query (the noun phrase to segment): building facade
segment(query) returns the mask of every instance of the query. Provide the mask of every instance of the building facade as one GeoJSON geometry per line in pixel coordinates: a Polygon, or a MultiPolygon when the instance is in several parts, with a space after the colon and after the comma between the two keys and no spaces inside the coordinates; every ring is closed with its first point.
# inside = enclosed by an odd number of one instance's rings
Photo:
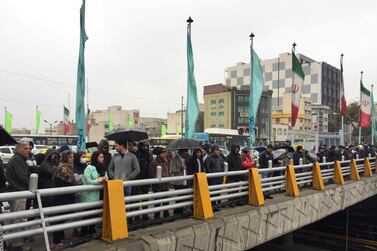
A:
{"type": "Polygon", "coordinates": [[[328,132],[329,130],[329,115],[330,111],[329,106],[325,105],[322,105],[312,104],[312,130],[317,130],[320,132],[328,132]]]}
{"type": "MultiPolygon", "coordinates": [[[[228,88],[221,84],[204,86],[204,95],[205,107],[204,122],[205,128],[214,128],[237,129],[240,135],[249,135],[249,97],[250,91],[249,86],[244,86],[228,88]]],[[[258,109],[255,128],[256,130],[256,140],[260,143],[265,143],[268,141],[271,130],[271,104],[272,90],[265,89],[262,94],[261,100],[258,109]]]]}
{"type": "Polygon", "coordinates": [[[92,122],[91,127],[88,134],[89,138],[88,141],[98,141],[102,139],[109,131],[109,124],[110,112],[112,117],[113,125],[113,130],[120,127],[127,128],[139,128],[139,114],[140,114],[139,110],[122,110],[122,106],[110,106],[105,110],[97,110],[90,113],[89,118],[92,122]]]}
{"type": "MultiPolygon", "coordinates": [[[[174,113],[167,113],[167,134],[171,135],[175,134],[180,135],[185,132],[184,124],[186,111],[184,110],[182,111],[180,110],[174,113]],[[183,123],[183,128],[182,125],[182,121],[183,123]]],[[[203,132],[204,130],[204,111],[201,109],[204,109],[203,105],[200,105],[200,109],[197,120],[195,130],[195,132],[203,132]]]]}
{"type": "Polygon", "coordinates": [[[139,117],[139,127],[147,132],[149,137],[158,137],[162,136],[162,131],[161,129],[162,125],[167,123],[167,119],[157,118],[139,117]]]}
{"type": "MultiPolygon", "coordinates": [[[[339,110],[340,90],[340,71],[339,69],[324,62],[318,62],[302,54],[297,54],[298,59],[301,61],[303,70],[305,74],[305,78],[302,90],[302,97],[309,98],[312,104],[325,105],[329,106],[331,118],[333,113],[339,110]]],[[[281,107],[283,104],[283,94],[287,92],[291,92],[292,80],[292,53],[282,53],[277,58],[262,60],[261,65],[264,76],[265,84],[269,89],[273,91],[272,98],[272,107],[281,107]]],[[[234,66],[228,67],[225,71],[225,80],[227,88],[239,88],[243,85],[249,85],[250,81],[250,64],[241,62],[234,66]]],[[[329,131],[338,131],[337,126],[330,127],[329,131]]]]}

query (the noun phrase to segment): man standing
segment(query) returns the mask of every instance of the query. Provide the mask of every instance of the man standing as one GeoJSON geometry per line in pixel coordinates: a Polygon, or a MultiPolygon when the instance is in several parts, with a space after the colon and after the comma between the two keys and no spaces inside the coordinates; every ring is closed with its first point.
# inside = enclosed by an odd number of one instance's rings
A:
{"type": "MultiPolygon", "coordinates": [[[[171,176],[184,176],[187,170],[187,166],[188,150],[186,149],[180,149],[174,156],[170,161],[170,164],[171,176]]],[[[172,184],[175,190],[182,189],[186,188],[187,181],[174,181],[176,182],[172,182],[172,184]]],[[[174,215],[182,214],[183,212],[183,208],[178,208],[174,209],[174,215]]]]}
{"type": "MultiPolygon", "coordinates": [[[[269,160],[273,161],[273,157],[272,150],[273,152],[273,147],[270,143],[270,145],[268,145],[266,150],[260,154],[259,159],[260,168],[268,168],[268,164],[269,160]]],[[[273,172],[270,172],[262,174],[263,177],[271,177],[273,176],[273,172]]],[[[265,193],[264,195],[266,199],[270,199],[274,198],[268,193],[265,193]]]]}
{"type": "MultiPolygon", "coordinates": [[[[29,168],[26,162],[30,154],[29,140],[25,139],[21,139],[18,143],[16,147],[16,152],[14,156],[10,159],[7,165],[6,177],[9,184],[8,189],[9,192],[20,191],[28,190],[29,180],[29,168]]],[[[26,204],[26,199],[16,199],[18,200],[9,201],[11,211],[13,212],[25,210],[26,204]]],[[[14,239],[11,244],[13,249],[18,250],[27,250],[26,248],[22,248],[23,240],[21,239],[14,239]]],[[[20,222],[24,221],[21,219],[11,220],[11,224],[20,222]]]]}
{"type": "MultiPolygon", "coordinates": [[[[114,179],[120,179],[124,181],[132,180],[136,178],[140,171],[139,164],[136,155],[128,151],[127,144],[125,140],[115,140],[115,146],[117,153],[115,153],[109,165],[109,178],[114,179]]],[[[126,185],[125,190],[125,196],[131,196],[131,187],[126,185]]]]}
{"type": "MultiPolygon", "coordinates": [[[[205,169],[206,173],[213,173],[220,172],[224,171],[224,163],[219,146],[215,144],[211,146],[211,154],[205,159],[204,164],[205,169]]],[[[222,184],[223,180],[223,177],[219,177],[215,178],[212,178],[208,180],[209,185],[213,185],[222,184]]],[[[215,207],[215,203],[213,203],[214,210],[217,211],[220,209],[221,205],[221,201],[219,201],[217,205],[217,207],[215,207]]]]}
{"type": "Polygon", "coordinates": [[[104,157],[104,166],[107,171],[109,166],[109,165],[111,161],[112,157],[109,151],[109,144],[107,139],[102,139],[99,143],[99,144],[98,148],[99,152],[103,153],[104,157]]]}

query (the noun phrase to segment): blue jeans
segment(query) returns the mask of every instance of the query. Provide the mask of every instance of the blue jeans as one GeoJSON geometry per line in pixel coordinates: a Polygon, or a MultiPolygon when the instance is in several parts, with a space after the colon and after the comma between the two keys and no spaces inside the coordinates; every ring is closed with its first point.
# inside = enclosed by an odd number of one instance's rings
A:
{"type": "Polygon", "coordinates": [[[126,186],[124,189],[124,193],[126,197],[131,196],[131,187],[130,186],[126,186]]]}

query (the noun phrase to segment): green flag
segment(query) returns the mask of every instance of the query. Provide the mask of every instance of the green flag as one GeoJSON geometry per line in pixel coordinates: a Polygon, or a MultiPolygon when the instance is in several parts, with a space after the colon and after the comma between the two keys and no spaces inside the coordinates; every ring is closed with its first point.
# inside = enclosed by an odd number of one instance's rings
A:
{"type": "Polygon", "coordinates": [[[85,61],[84,57],[85,43],[88,38],[85,31],[85,0],[84,0],[80,9],[80,37],[79,56],[77,72],[76,100],[76,124],[78,137],[77,144],[77,151],[86,151],[86,134],[87,128],[86,130],[85,106],[85,61]]]}
{"type": "Polygon", "coordinates": [[[180,134],[179,128],[180,127],[176,126],[176,135],[179,136],[180,134]]]}
{"type": "Polygon", "coordinates": [[[128,126],[129,128],[133,128],[134,124],[133,118],[129,116],[128,119],[128,126]]]}
{"type": "Polygon", "coordinates": [[[249,107],[249,135],[250,145],[254,145],[256,137],[255,132],[255,123],[257,115],[257,112],[264,86],[264,82],[262,70],[260,63],[260,59],[255,51],[253,49],[253,55],[251,59],[252,72],[252,76],[250,79],[251,83],[250,84],[249,107]]]}
{"type": "Polygon", "coordinates": [[[6,111],[5,118],[5,130],[9,133],[13,132],[12,131],[12,120],[13,116],[12,115],[10,112],[6,111]]]}
{"type": "Polygon", "coordinates": [[[36,125],[35,134],[38,135],[39,133],[40,125],[41,113],[38,109],[37,107],[36,114],[36,125]]]}
{"type": "Polygon", "coordinates": [[[188,70],[187,75],[187,98],[185,118],[185,125],[184,123],[185,131],[185,138],[191,138],[195,130],[196,123],[199,112],[199,105],[197,95],[197,89],[196,82],[194,74],[194,63],[192,46],[191,41],[191,23],[194,21],[190,18],[186,21],[188,22],[187,33],[187,64],[188,70]]]}
{"type": "Polygon", "coordinates": [[[112,132],[113,130],[113,124],[112,115],[110,111],[109,113],[109,117],[108,128],[109,132],[112,132]]]}
{"type": "Polygon", "coordinates": [[[165,136],[167,133],[167,128],[166,124],[162,124],[161,127],[161,132],[162,136],[165,136]]]}
{"type": "Polygon", "coordinates": [[[376,126],[375,109],[375,104],[374,99],[373,92],[371,92],[371,144],[374,145],[374,138],[376,130],[376,126]]]}

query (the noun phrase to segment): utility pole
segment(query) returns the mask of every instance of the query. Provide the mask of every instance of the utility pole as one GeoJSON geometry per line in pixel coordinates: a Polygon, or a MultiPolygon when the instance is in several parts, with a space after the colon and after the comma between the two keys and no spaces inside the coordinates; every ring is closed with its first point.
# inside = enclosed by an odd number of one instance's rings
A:
{"type": "Polygon", "coordinates": [[[183,112],[184,108],[184,98],[182,95],[181,100],[181,138],[185,137],[184,136],[183,130],[184,128],[184,121],[183,114],[184,110],[183,112]]]}

